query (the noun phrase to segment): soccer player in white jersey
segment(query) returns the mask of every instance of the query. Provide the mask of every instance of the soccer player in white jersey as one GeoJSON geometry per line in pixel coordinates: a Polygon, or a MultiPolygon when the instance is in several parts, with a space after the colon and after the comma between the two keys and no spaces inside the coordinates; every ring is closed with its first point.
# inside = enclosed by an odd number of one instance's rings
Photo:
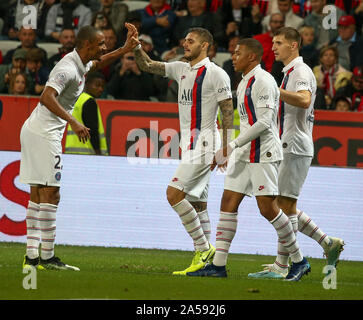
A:
{"type": "MultiPolygon", "coordinates": [[[[344,244],[342,239],[330,237],[320,229],[306,213],[297,209],[297,201],[308,172],[313,157],[314,149],[312,135],[314,115],[313,107],[316,93],[316,79],[310,67],[303,62],[303,58],[298,54],[301,43],[301,38],[298,31],[290,27],[286,27],[278,30],[273,39],[273,51],[277,61],[282,61],[284,65],[284,78],[280,90],[279,123],[279,133],[282,143],[284,158],[279,167],[279,188],[278,205],[291,221],[295,232],[299,231],[317,241],[322,247],[327,257],[327,264],[335,266],[338,260],[344,244]]],[[[274,263],[266,266],[265,271],[249,274],[249,277],[260,278],[283,278],[287,275],[289,254],[279,240],[278,245],[278,254],[274,263]]]]}
{"type": "Polygon", "coordinates": [[[54,255],[54,245],[56,229],[56,213],[60,197],[59,193],[62,167],[62,150],[61,141],[66,124],[69,123],[81,142],[90,138],[89,129],[80,123],[71,115],[75,103],[78,97],[83,91],[86,73],[93,69],[101,69],[119,58],[134,47],[137,40],[133,37],[137,31],[133,25],[127,23],[128,33],[124,46],[104,55],[106,51],[104,36],[102,32],[91,26],[86,26],[80,29],[76,39],[76,48],[60,60],[53,69],[50,74],[37,106],[23,125],[20,136],[21,148],[20,182],[30,184],[30,200],[28,205],[26,217],[27,231],[27,248],[23,264],[23,268],[34,266],[40,269],[68,269],[79,270],[78,268],[67,265],[54,255]],[[41,241],[41,253],[39,258],[39,245],[41,241]]]}
{"type": "MultiPolygon", "coordinates": [[[[291,256],[294,266],[298,266],[299,272],[299,278],[310,269],[308,261],[302,256],[297,243],[291,222],[288,218],[277,206],[276,197],[278,193],[278,166],[282,158],[282,151],[281,142],[278,135],[277,122],[279,91],[275,80],[270,74],[261,68],[260,64],[263,52],[262,44],[254,39],[246,38],[239,41],[232,58],[235,71],[241,71],[243,76],[237,88],[237,99],[240,118],[240,134],[223,149],[217,151],[211,170],[217,165],[223,170],[228,161],[221,206],[220,219],[217,227],[216,240],[216,253],[212,263],[202,269],[195,272],[187,272],[188,276],[226,277],[227,273],[225,268],[231,243],[236,233],[238,210],[240,204],[246,195],[250,196],[254,195],[261,214],[269,221],[276,230],[279,239],[291,256]],[[227,158],[223,157],[227,153],[227,158]]],[[[299,280],[295,277],[288,276],[286,280],[299,280]]]]}
{"type": "Polygon", "coordinates": [[[167,199],[169,203],[179,216],[185,229],[193,241],[195,252],[191,265],[183,271],[175,271],[173,275],[184,275],[189,271],[195,271],[203,267],[214,256],[215,248],[209,243],[210,233],[210,222],[207,210],[207,200],[210,175],[210,165],[216,150],[220,149],[220,138],[216,123],[218,106],[220,107],[223,117],[223,144],[227,145],[227,130],[233,127],[233,106],[230,85],[230,79],[225,71],[210,61],[207,55],[209,47],[213,44],[213,38],[208,30],[201,28],[192,28],[187,33],[184,44],[184,58],[189,62],[182,62],[178,61],[169,63],[160,62],[151,60],[140,47],[135,48],[135,55],[138,66],[144,71],[166,76],[177,81],[179,86],[178,100],[181,136],[180,146],[182,151],[181,161],[167,188],[167,199]]]}

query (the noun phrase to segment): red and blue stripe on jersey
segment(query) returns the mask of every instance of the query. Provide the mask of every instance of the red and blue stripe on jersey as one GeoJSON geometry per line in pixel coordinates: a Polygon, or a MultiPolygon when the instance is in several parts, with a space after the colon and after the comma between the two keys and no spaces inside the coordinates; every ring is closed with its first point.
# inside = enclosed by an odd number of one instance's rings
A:
{"type": "MultiPolygon", "coordinates": [[[[254,76],[250,78],[246,87],[244,98],[244,103],[245,107],[248,117],[248,121],[251,126],[257,121],[257,119],[255,109],[251,95],[252,91],[252,87],[255,81],[255,77],[254,76]]],[[[256,163],[260,162],[260,137],[257,138],[251,141],[250,154],[250,162],[252,163],[256,163]]]]}
{"type": "MultiPolygon", "coordinates": [[[[281,138],[283,134],[284,126],[285,105],[285,104],[280,98],[279,111],[279,120],[280,124],[279,129],[279,137],[281,138]]],[[[286,88],[290,73],[294,70],[294,67],[291,67],[287,72],[283,80],[281,87],[281,89],[285,89],[286,88]]]]}
{"type": "Polygon", "coordinates": [[[190,128],[191,132],[190,143],[188,149],[194,149],[201,129],[202,115],[202,87],[205,76],[207,70],[205,66],[203,66],[198,69],[197,73],[193,87],[192,94],[192,98],[193,100],[191,110],[191,121],[190,128]]]}

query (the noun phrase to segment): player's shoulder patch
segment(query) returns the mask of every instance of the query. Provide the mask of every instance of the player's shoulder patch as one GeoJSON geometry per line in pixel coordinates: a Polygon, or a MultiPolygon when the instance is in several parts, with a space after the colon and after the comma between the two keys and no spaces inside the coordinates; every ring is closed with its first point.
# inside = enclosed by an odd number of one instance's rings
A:
{"type": "Polygon", "coordinates": [[[56,74],[54,78],[55,82],[59,85],[64,85],[66,83],[67,79],[67,73],[63,71],[61,71],[57,73],[56,74]]]}

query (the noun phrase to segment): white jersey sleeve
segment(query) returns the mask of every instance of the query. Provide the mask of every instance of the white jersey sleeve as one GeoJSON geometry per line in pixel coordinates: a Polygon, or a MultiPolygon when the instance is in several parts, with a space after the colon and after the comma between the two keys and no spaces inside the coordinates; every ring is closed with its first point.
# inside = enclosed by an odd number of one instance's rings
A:
{"type": "Polygon", "coordinates": [[[49,78],[45,85],[54,88],[57,92],[59,96],[61,93],[65,88],[68,82],[73,78],[75,78],[75,75],[73,70],[69,68],[63,67],[61,68],[54,68],[51,73],[50,72],[49,78]]]}
{"type": "Polygon", "coordinates": [[[184,62],[178,61],[173,61],[175,62],[165,63],[165,76],[171,79],[176,80],[179,84],[180,77],[182,72],[187,65],[188,67],[188,64],[184,62]]]}
{"type": "Polygon", "coordinates": [[[227,99],[231,99],[232,97],[230,82],[230,79],[227,73],[222,69],[218,67],[214,69],[215,74],[213,74],[213,83],[215,90],[215,95],[217,102],[219,102],[227,99]]]}
{"type": "Polygon", "coordinates": [[[272,109],[277,110],[278,103],[279,97],[279,91],[276,85],[269,85],[268,84],[260,86],[259,90],[256,96],[256,109],[263,108],[268,108],[272,109]]]}
{"type": "Polygon", "coordinates": [[[310,80],[307,80],[311,78],[311,74],[307,72],[308,71],[304,68],[297,68],[294,74],[294,79],[292,91],[298,92],[301,91],[308,91],[312,93],[313,91],[312,84],[308,81],[310,80]]]}

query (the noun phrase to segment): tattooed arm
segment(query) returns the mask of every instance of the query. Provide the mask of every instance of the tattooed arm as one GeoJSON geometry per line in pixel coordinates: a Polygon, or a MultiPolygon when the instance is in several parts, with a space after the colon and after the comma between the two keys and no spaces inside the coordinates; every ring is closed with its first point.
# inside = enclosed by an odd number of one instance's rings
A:
{"type": "Polygon", "coordinates": [[[230,142],[231,130],[233,127],[234,111],[233,106],[232,99],[227,99],[219,102],[219,106],[222,114],[222,122],[223,142],[223,148],[226,147],[229,142],[230,142]]]}
{"type": "Polygon", "coordinates": [[[165,66],[164,62],[156,61],[152,60],[141,48],[139,49],[134,50],[135,54],[136,62],[139,68],[143,71],[163,76],[165,76],[165,66]]]}
{"type": "Polygon", "coordinates": [[[213,162],[211,165],[211,169],[212,171],[218,164],[218,168],[222,171],[224,171],[227,165],[228,149],[228,143],[230,142],[231,134],[231,130],[233,127],[234,112],[232,99],[226,99],[219,102],[219,106],[222,114],[222,128],[223,136],[222,149],[219,150],[213,160],[213,162]],[[219,152],[223,158],[223,161],[220,160],[219,157],[215,158],[219,152]]]}

